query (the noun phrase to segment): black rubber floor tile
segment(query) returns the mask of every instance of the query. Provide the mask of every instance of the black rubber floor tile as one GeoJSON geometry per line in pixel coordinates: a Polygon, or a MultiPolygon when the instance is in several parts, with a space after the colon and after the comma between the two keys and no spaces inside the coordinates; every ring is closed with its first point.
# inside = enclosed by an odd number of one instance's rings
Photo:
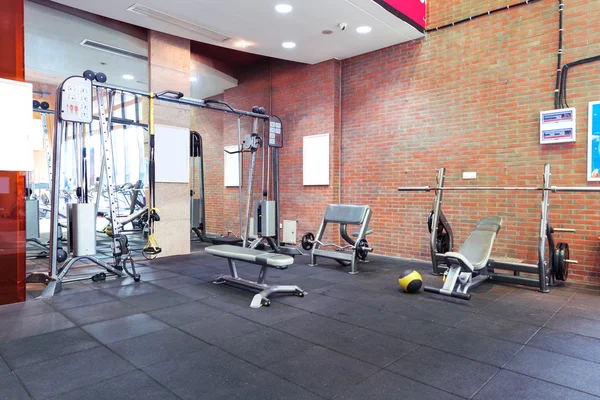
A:
{"type": "Polygon", "coordinates": [[[502,370],[490,380],[477,394],[474,398],[484,400],[511,400],[518,399],[561,400],[565,399],[574,400],[588,400],[597,399],[597,397],[557,385],[506,370],[502,370]]]}
{"type": "Polygon", "coordinates": [[[478,314],[475,314],[455,325],[456,327],[465,330],[496,338],[523,344],[527,342],[540,328],[536,326],[519,322],[507,320],[495,317],[478,314]]]}
{"type": "Polygon", "coordinates": [[[180,326],[180,329],[200,339],[212,344],[219,344],[228,339],[249,334],[263,328],[261,325],[232,314],[223,314],[218,316],[205,319],[180,326]]]}
{"type": "Polygon", "coordinates": [[[308,312],[303,310],[286,305],[282,303],[272,302],[270,306],[266,307],[264,306],[258,309],[248,308],[250,307],[232,310],[231,313],[266,326],[270,326],[304,315],[308,314],[308,312]]]}
{"type": "Polygon", "coordinates": [[[69,392],[73,390],[91,385],[100,381],[119,376],[135,368],[103,346],[87,350],[15,370],[15,372],[35,399],[43,399],[69,392]]]}
{"type": "MultiPolygon", "coordinates": [[[[2,357],[0,357],[0,380],[7,375],[11,373],[11,369],[8,364],[4,361],[2,357]]],[[[1,356],[1,352],[0,354],[1,356]]]]}
{"type": "Polygon", "coordinates": [[[323,398],[270,372],[263,370],[258,370],[253,374],[251,385],[245,388],[245,392],[238,392],[229,400],[247,400],[251,399],[272,400],[321,400],[323,398]]]}
{"type": "Polygon", "coordinates": [[[551,352],[530,347],[524,347],[505,368],[517,372],[533,377],[588,393],[600,396],[600,386],[598,383],[598,376],[600,376],[600,364],[595,363],[551,352]]]}
{"type": "Polygon", "coordinates": [[[395,361],[402,356],[419,346],[418,345],[398,338],[371,331],[360,327],[358,327],[350,331],[342,332],[337,337],[328,336],[323,342],[322,346],[339,352],[360,360],[383,367],[395,361]]]}
{"type": "Polygon", "coordinates": [[[576,305],[582,305],[584,304],[593,306],[600,307],[600,290],[587,291],[580,290],[575,292],[573,296],[570,298],[569,303],[576,305]]]}
{"type": "Polygon", "coordinates": [[[450,328],[448,326],[428,321],[393,314],[382,320],[377,321],[369,326],[369,329],[388,335],[403,339],[415,343],[423,344],[428,342],[450,328]]]}
{"type": "Polygon", "coordinates": [[[220,296],[225,294],[222,288],[217,285],[210,283],[202,283],[196,285],[173,289],[174,292],[181,294],[194,300],[200,300],[212,297],[220,296]]]}
{"type": "Polygon", "coordinates": [[[427,346],[463,357],[500,367],[504,366],[517,352],[521,349],[522,345],[486,336],[456,328],[452,328],[427,344],[427,346]]]}
{"type": "Polygon", "coordinates": [[[50,400],[81,400],[85,399],[104,400],[117,400],[121,399],[134,400],[176,400],[179,398],[141,371],[133,371],[120,376],[116,379],[112,379],[108,382],[101,382],[63,394],[51,398],[50,400]]]}
{"type": "Polygon", "coordinates": [[[199,284],[203,282],[202,280],[187,276],[180,276],[182,275],[176,277],[164,279],[153,281],[153,284],[160,287],[171,290],[188,286],[199,284]]]}
{"type": "Polygon", "coordinates": [[[169,326],[145,314],[137,314],[92,324],[83,326],[83,329],[99,341],[106,344],[124,340],[169,328],[169,326]]]}
{"type": "Polygon", "coordinates": [[[229,400],[239,396],[254,386],[254,378],[259,369],[215,347],[210,347],[206,349],[147,367],[142,370],[184,400],[197,400],[201,399],[220,400],[229,400]]]}
{"type": "Polygon", "coordinates": [[[13,315],[12,317],[2,317],[2,324],[0,324],[0,343],[33,336],[75,327],[75,325],[58,312],[50,312],[42,314],[23,317],[17,317],[13,315]]]}
{"type": "Polygon", "coordinates": [[[541,349],[573,357],[595,362],[600,363],[600,339],[580,335],[551,329],[542,328],[526,345],[541,349]]]}
{"type": "Polygon", "coordinates": [[[321,272],[314,274],[310,274],[311,278],[328,281],[335,283],[347,283],[356,281],[356,277],[344,271],[335,271],[329,270],[327,271],[321,272]]]}
{"type": "Polygon", "coordinates": [[[591,319],[600,320],[600,305],[593,304],[589,303],[579,302],[575,302],[571,300],[562,307],[559,311],[559,313],[569,315],[578,316],[591,319]]]}
{"type": "Polygon", "coordinates": [[[63,296],[62,293],[59,293],[47,301],[51,306],[60,311],[61,310],[95,304],[115,300],[115,298],[105,293],[98,291],[89,291],[86,292],[63,296]]]}
{"type": "Polygon", "coordinates": [[[596,338],[600,338],[600,321],[569,315],[558,313],[552,318],[546,326],[549,328],[596,338]]]}
{"type": "Polygon", "coordinates": [[[344,391],[350,386],[352,386],[377,372],[379,368],[375,366],[319,346],[314,346],[298,356],[282,360],[266,368],[273,373],[306,389],[323,397],[330,398],[344,391]]]}
{"type": "Polygon", "coordinates": [[[336,400],[384,400],[395,399],[418,400],[457,400],[461,398],[435,388],[407,378],[386,370],[382,370],[357,385],[346,390],[340,395],[336,397],[336,400]]]}
{"type": "Polygon", "coordinates": [[[479,296],[473,295],[469,301],[464,300],[442,295],[430,293],[424,293],[424,294],[421,300],[424,304],[428,304],[435,308],[439,306],[451,306],[459,310],[470,312],[476,312],[487,307],[491,304],[496,301],[496,300],[487,296],[479,296]]]}
{"type": "Polygon", "coordinates": [[[213,307],[226,312],[231,312],[236,310],[249,308],[254,294],[248,291],[244,291],[231,287],[226,287],[223,285],[218,285],[221,290],[220,296],[212,297],[199,300],[203,304],[213,307]]]}
{"type": "Polygon", "coordinates": [[[346,303],[346,301],[312,292],[301,298],[297,296],[286,296],[275,298],[276,301],[297,308],[304,310],[313,312],[324,309],[329,307],[346,303]]]}
{"type": "Polygon", "coordinates": [[[156,280],[172,278],[180,276],[180,275],[170,271],[163,270],[149,273],[140,274],[141,276],[141,281],[144,282],[154,281],[156,280]]]}
{"type": "Polygon", "coordinates": [[[471,396],[489,380],[499,369],[492,366],[426,347],[421,347],[385,368],[409,378],[467,398],[471,396]]]}
{"type": "Polygon", "coordinates": [[[411,318],[416,318],[441,324],[451,326],[453,326],[472,315],[472,312],[457,307],[453,304],[448,305],[442,304],[433,305],[425,302],[414,302],[413,304],[406,307],[398,307],[395,313],[411,318]]]}
{"type": "Polygon", "coordinates": [[[160,288],[160,287],[148,282],[135,282],[125,285],[120,285],[101,289],[102,292],[109,294],[118,298],[122,298],[134,296],[138,296],[146,294],[158,292],[164,289],[160,288]]]}
{"type": "Polygon", "coordinates": [[[186,354],[207,348],[209,345],[175,328],[171,328],[145,335],[114,343],[108,345],[113,351],[132,363],[138,368],[140,368],[173,358],[177,358],[186,354]]]}
{"type": "Polygon", "coordinates": [[[317,279],[313,278],[312,276],[302,277],[289,283],[299,286],[303,291],[311,292],[317,289],[322,288],[336,284],[329,281],[317,279]]]}
{"type": "Polygon", "coordinates": [[[480,311],[480,314],[502,318],[502,319],[525,323],[538,326],[542,326],[547,323],[554,314],[554,312],[540,310],[528,307],[515,305],[506,303],[495,302],[480,311]]]}
{"type": "Polygon", "coordinates": [[[25,389],[21,384],[15,375],[14,375],[10,371],[8,375],[0,376],[0,399],[5,400],[30,400],[31,398],[25,389]]]}
{"type": "Polygon", "coordinates": [[[48,313],[55,311],[54,309],[43,301],[39,300],[27,300],[29,301],[0,306],[0,319],[3,319],[13,317],[24,317],[43,314],[48,313]]]}
{"type": "Polygon", "coordinates": [[[336,337],[355,328],[355,326],[347,324],[343,322],[331,319],[327,317],[314,314],[308,314],[282,323],[276,324],[274,327],[279,330],[317,344],[323,344],[330,340],[331,337],[336,337]]]}
{"type": "Polygon", "coordinates": [[[313,344],[294,336],[269,328],[265,328],[254,332],[226,340],[220,343],[219,347],[251,363],[259,366],[263,368],[276,363],[284,359],[294,357],[304,352],[313,346],[313,344]]]}
{"type": "Polygon", "coordinates": [[[358,326],[369,327],[373,324],[386,318],[393,315],[380,309],[370,307],[359,304],[347,302],[349,303],[334,306],[317,311],[316,313],[322,315],[338,320],[358,326]]]}
{"type": "Polygon", "coordinates": [[[366,294],[364,288],[361,288],[355,285],[347,284],[335,284],[316,289],[311,291],[311,293],[317,293],[323,295],[340,299],[354,301],[354,299],[364,296],[366,294]]]}
{"type": "Polygon", "coordinates": [[[148,313],[155,318],[173,326],[178,326],[203,319],[212,317],[223,314],[223,311],[214,308],[198,302],[191,302],[150,312],[148,313]]]}
{"type": "Polygon", "coordinates": [[[60,292],[60,296],[66,296],[79,293],[82,293],[94,290],[93,286],[89,284],[81,282],[69,282],[71,283],[66,283],[62,285],[62,289],[60,292]]]}
{"type": "Polygon", "coordinates": [[[547,294],[539,293],[534,290],[527,290],[525,291],[514,291],[497,301],[499,302],[519,306],[527,307],[555,313],[565,304],[568,299],[567,297],[549,296],[547,294]]]}
{"type": "Polygon", "coordinates": [[[80,326],[102,321],[121,317],[135,314],[140,312],[139,310],[121,301],[116,300],[104,303],[68,309],[61,312],[70,320],[80,326]]]}
{"type": "Polygon", "coordinates": [[[122,301],[144,312],[152,311],[169,307],[193,301],[193,300],[188,297],[182,295],[168,290],[163,290],[139,296],[126,297],[122,299],[122,301]]]}
{"type": "Polygon", "coordinates": [[[85,332],[79,328],[72,328],[41,335],[26,338],[5,343],[0,345],[0,354],[12,369],[20,368],[28,365],[46,361],[62,356],[92,348],[101,345],[85,332]]]}

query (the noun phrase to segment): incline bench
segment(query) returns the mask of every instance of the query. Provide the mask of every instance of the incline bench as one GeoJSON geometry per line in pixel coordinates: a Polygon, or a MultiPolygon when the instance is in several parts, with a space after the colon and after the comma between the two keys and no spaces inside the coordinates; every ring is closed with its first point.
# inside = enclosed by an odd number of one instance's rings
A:
{"type": "Polygon", "coordinates": [[[368,226],[372,211],[368,205],[329,204],[327,207],[325,214],[314,242],[310,257],[310,266],[317,266],[317,257],[323,257],[333,259],[342,265],[347,266],[351,266],[350,274],[357,274],[357,261],[361,260],[365,261],[368,253],[372,251],[366,240],[366,236],[373,233],[373,229],[369,229],[368,226]],[[349,245],[341,247],[333,251],[319,248],[319,247],[325,245],[321,242],[328,223],[335,223],[339,224],[339,231],[341,236],[349,245]],[[357,240],[351,239],[347,232],[347,225],[359,225],[358,229],[354,230],[352,233],[357,240]],[[349,249],[352,251],[340,251],[345,249],[349,249]]]}
{"type": "Polygon", "coordinates": [[[445,271],[445,282],[442,289],[425,286],[423,291],[469,300],[472,295],[467,291],[476,287],[489,278],[487,269],[489,259],[496,236],[502,225],[502,217],[492,216],[494,217],[484,217],[478,222],[475,229],[464,243],[458,252],[448,252],[444,253],[444,259],[448,269],[445,271]]]}
{"type": "Polygon", "coordinates": [[[307,293],[295,285],[278,285],[270,286],[265,283],[268,268],[273,268],[284,270],[294,262],[294,258],[288,255],[273,253],[230,245],[217,245],[208,247],[204,250],[210,254],[220,257],[227,258],[229,265],[231,275],[221,275],[215,278],[213,283],[218,284],[227,284],[251,291],[260,292],[254,296],[250,306],[252,308],[258,308],[264,305],[270,305],[269,297],[274,294],[289,295],[295,295],[302,297],[307,293]],[[257,282],[247,280],[239,277],[236,268],[235,261],[241,261],[261,265],[261,268],[257,282]]]}

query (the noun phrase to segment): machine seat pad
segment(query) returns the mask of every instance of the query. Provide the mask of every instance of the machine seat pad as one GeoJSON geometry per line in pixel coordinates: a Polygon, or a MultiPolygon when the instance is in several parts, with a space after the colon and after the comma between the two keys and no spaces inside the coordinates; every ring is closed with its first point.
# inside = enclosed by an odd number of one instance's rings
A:
{"type": "MultiPolygon", "coordinates": [[[[375,229],[369,228],[365,231],[365,236],[367,236],[373,233],[375,229]]],[[[352,234],[354,237],[358,237],[360,230],[361,229],[357,229],[353,231],[352,234]]]]}
{"type": "Polygon", "coordinates": [[[495,238],[502,225],[502,218],[497,216],[483,217],[477,224],[475,229],[464,243],[458,252],[470,262],[474,270],[480,270],[486,266],[490,257],[495,238]]]}
{"type": "Polygon", "coordinates": [[[456,252],[448,252],[444,254],[444,259],[448,268],[452,265],[460,265],[462,271],[467,272],[474,272],[475,270],[474,266],[471,263],[465,256],[460,253],[456,252]]]}
{"type": "Polygon", "coordinates": [[[323,221],[330,223],[351,224],[357,225],[358,224],[362,224],[370,208],[368,205],[358,205],[336,204],[328,204],[323,221]]]}
{"type": "Polygon", "coordinates": [[[208,253],[217,256],[256,264],[281,269],[285,269],[289,265],[293,264],[294,258],[290,256],[276,253],[271,253],[263,251],[230,245],[217,245],[213,246],[209,246],[204,250],[208,253]]]}

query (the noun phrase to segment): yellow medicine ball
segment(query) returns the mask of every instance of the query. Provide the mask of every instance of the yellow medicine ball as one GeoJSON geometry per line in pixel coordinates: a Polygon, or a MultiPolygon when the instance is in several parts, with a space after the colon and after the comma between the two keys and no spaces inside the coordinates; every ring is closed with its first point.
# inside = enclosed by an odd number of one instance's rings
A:
{"type": "Polygon", "coordinates": [[[405,270],[399,277],[398,282],[403,291],[409,293],[415,293],[419,291],[422,285],[422,277],[417,271],[413,270],[405,270]]]}

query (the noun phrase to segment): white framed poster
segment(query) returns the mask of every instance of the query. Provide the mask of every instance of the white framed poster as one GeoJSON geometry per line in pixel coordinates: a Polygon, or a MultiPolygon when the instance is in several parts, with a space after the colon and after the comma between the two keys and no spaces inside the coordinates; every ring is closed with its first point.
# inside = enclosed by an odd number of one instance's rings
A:
{"type": "Polygon", "coordinates": [[[303,185],[306,186],[329,185],[329,134],[318,134],[320,135],[304,136],[303,139],[303,185]]]}
{"type": "Polygon", "coordinates": [[[224,187],[240,187],[239,161],[239,155],[238,151],[239,149],[238,145],[233,145],[229,146],[224,146],[224,187]]]}
{"type": "Polygon", "coordinates": [[[590,102],[588,109],[588,140],[587,169],[587,181],[600,181],[600,101],[596,102],[590,102]]]}

